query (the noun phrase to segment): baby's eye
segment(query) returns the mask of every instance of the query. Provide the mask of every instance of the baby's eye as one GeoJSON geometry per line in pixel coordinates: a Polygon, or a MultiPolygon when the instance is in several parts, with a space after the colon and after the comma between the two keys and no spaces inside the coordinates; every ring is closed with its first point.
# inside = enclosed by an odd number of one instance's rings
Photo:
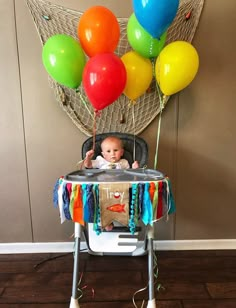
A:
{"type": "Polygon", "coordinates": [[[109,153],[112,151],[108,150],[106,151],[109,153]]]}
{"type": "Polygon", "coordinates": [[[114,149],[115,152],[119,151],[117,150],[119,149],[114,149]]]}

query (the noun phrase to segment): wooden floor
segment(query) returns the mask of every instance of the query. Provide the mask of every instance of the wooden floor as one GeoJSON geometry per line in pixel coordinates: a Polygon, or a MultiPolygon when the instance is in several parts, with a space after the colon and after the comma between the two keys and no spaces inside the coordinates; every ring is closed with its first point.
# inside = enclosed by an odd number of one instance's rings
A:
{"type": "MultiPolygon", "coordinates": [[[[157,304],[157,308],[207,308],[211,307],[222,308],[236,308],[236,251],[183,251],[157,252],[157,265],[159,272],[155,285],[157,304]]],[[[73,254],[21,254],[19,255],[0,255],[0,308],[27,307],[60,308],[69,306],[72,282],[73,254]]],[[[83,295],[79,302],[81,308],[130,308],[134,307],[132,300],[135,292],[147,285],[147,256],[137,257],[124,257],[110,256],[102,257],[89,255],[83,252],[80,256],[80,262],[81,280],[80,287],[83,291],[83,295]]],[[[137,293],[135,297],[136,308],[142,307],[142,301],[147,299],[147,291],[137,293]]],[[[146,300],[143,308],[148,304],[146,300]]]]}

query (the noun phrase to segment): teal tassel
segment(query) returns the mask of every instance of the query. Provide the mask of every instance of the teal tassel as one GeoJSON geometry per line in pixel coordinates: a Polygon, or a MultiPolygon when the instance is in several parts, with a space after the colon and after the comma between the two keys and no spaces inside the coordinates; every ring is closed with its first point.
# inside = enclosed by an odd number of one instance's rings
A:
{"type": "Polygon", "coordinates": [[[94,184],[93,186],[94,202],[94,221],[93,228],[97,234],[98,236],[101,232],[101,228],[100,225],[101,221],[101,217],[99,201],[99,188],[98,184],[94,184]]]}
{"type": "Polygon", "coordinates": [[[152,224],[153,218],[152,204],[151,201],[149,191],[150,184],[147,182],[144,187],[143,203],[143,207],[142,220],[145,225],[152,224]]]}

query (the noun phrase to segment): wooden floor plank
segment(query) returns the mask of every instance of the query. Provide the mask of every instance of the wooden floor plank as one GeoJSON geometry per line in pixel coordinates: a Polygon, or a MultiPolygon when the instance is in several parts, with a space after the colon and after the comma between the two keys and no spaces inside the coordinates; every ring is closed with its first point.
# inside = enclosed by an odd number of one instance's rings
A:
{"type": "Polygon", "coordinates": [[[46,273],[42,272],[44,273],[19,273],[21,274],[16,273],[12,273],[8,274],[9,273],[0,274],[0,287],[34,287],[36,288],[46,284],[48,287],[61,286],[70,286],[72,282],[72,272],[70,273],[56,273],[52,275],[51,273],[46,273]]]}
{"type": "Polygon", "coordinates": [[[163,288],[156,295],[158,299],[208,299],[209,295],[206,289],[204,284],[195,283],[193,284],[187,283],[183,283],[176,281],[178,282],[172,283],[167,283],[162,285],[163,288]]]}
{"type": "Polygon", "coordinates": [[[206,286],[211,297],[215,299],[218,298],[235,298],[236,300],[236,281],[234,282],[230,282],[224,281],[226,282],[216,283],[207,283],[206,286]]]}
{"type": "Polygon", "coordinates": [[[235,308],[236,306],[236,298],[235,300],[231,300],[225,299],[223,300],[190,300],[188,301],[184,300],[183,303],[183,308],[235,308]]]}
{"type": "Polygon", "coordinates": [[[128,271],[136,271],[140,270],[145,271],[147,270],[147,256],[132,257],[120,256],[89,256],[91,257],[87,259],[86,267],[86,271],[99,271],[103,268],[103,271],[110,271],[112,267],[112,271],[119,271],[123,270],[128,271]]]}
{"type": "Polygon", "coordinates": [[[82,278],[81,284],[84,285],[91,285],[89,286],[97,285],[110,286],[114,285],[115,286],[120,285],[120,286],[124,285],[133,284],[133,285],[142,283],[143,285],[144,283],[141,271],[131,272],[123,271],[115,272],[111,270],[110,272],[84,272],[82,278]]]}
{"type": "Polygon", "coordinates": [[[71,293],[69,289],[65,287],[58,287],[50,288],[50,290],[47,286],[43,286],[40,288],[33,288],[28,287],[14,288],[9,287],[5,288],[3,293],[0,298],[0,304],[5,303],[11,303],[15,304],[20,303],[42,303],[40,304],[49,303],[66,303],[70,299],[71,293]]]}

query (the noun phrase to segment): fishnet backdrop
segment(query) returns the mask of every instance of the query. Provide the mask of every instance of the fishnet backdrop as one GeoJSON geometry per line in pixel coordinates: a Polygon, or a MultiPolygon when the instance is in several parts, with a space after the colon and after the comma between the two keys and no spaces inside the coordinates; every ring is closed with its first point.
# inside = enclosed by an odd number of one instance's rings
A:
{"type": "MultiPolygon", "coordinates": [[[[102,110],[100,116],[96,118],[96,133],[111,132],[123,132],[135,134],[139,134],[153,121],[160,111],[160,102],[155,80],[153,79],[151,86],[147,92],[136,100],[136,103],[131,105],[128,98],[123,94],[113,103],[102,110]]],[[[43,46],[48,38],[56,34],[66,34],[78,39],[77,32],[77,28],[79,20],[83,13],[79,11],[69,9],[49,2],[44,0],[26,0],[27,5],[31,14],[43,46]]],[[[89,136],[93,135],[94,129],[94,112],[93,107],[89,102],[83,89],[82,83],[77,91],[60,85],[49,76],[49,83],[55,94],[57,102],[70,118],[75,125],[85,134],[89,136]]],[[[167,33],[166,45],[174,41],[181,40],[192,42],[200,17],[205,0],[180,0],[179,8],[176,16],[167,33]]],[[[132,49],[128,42],[126,33],[128,18],[117,18],[120,26],[120,38],[118,46],[115,52],[120,57],[132,49]]],[[[167,96],[165,103],[169,100],[167,96]]]]}

